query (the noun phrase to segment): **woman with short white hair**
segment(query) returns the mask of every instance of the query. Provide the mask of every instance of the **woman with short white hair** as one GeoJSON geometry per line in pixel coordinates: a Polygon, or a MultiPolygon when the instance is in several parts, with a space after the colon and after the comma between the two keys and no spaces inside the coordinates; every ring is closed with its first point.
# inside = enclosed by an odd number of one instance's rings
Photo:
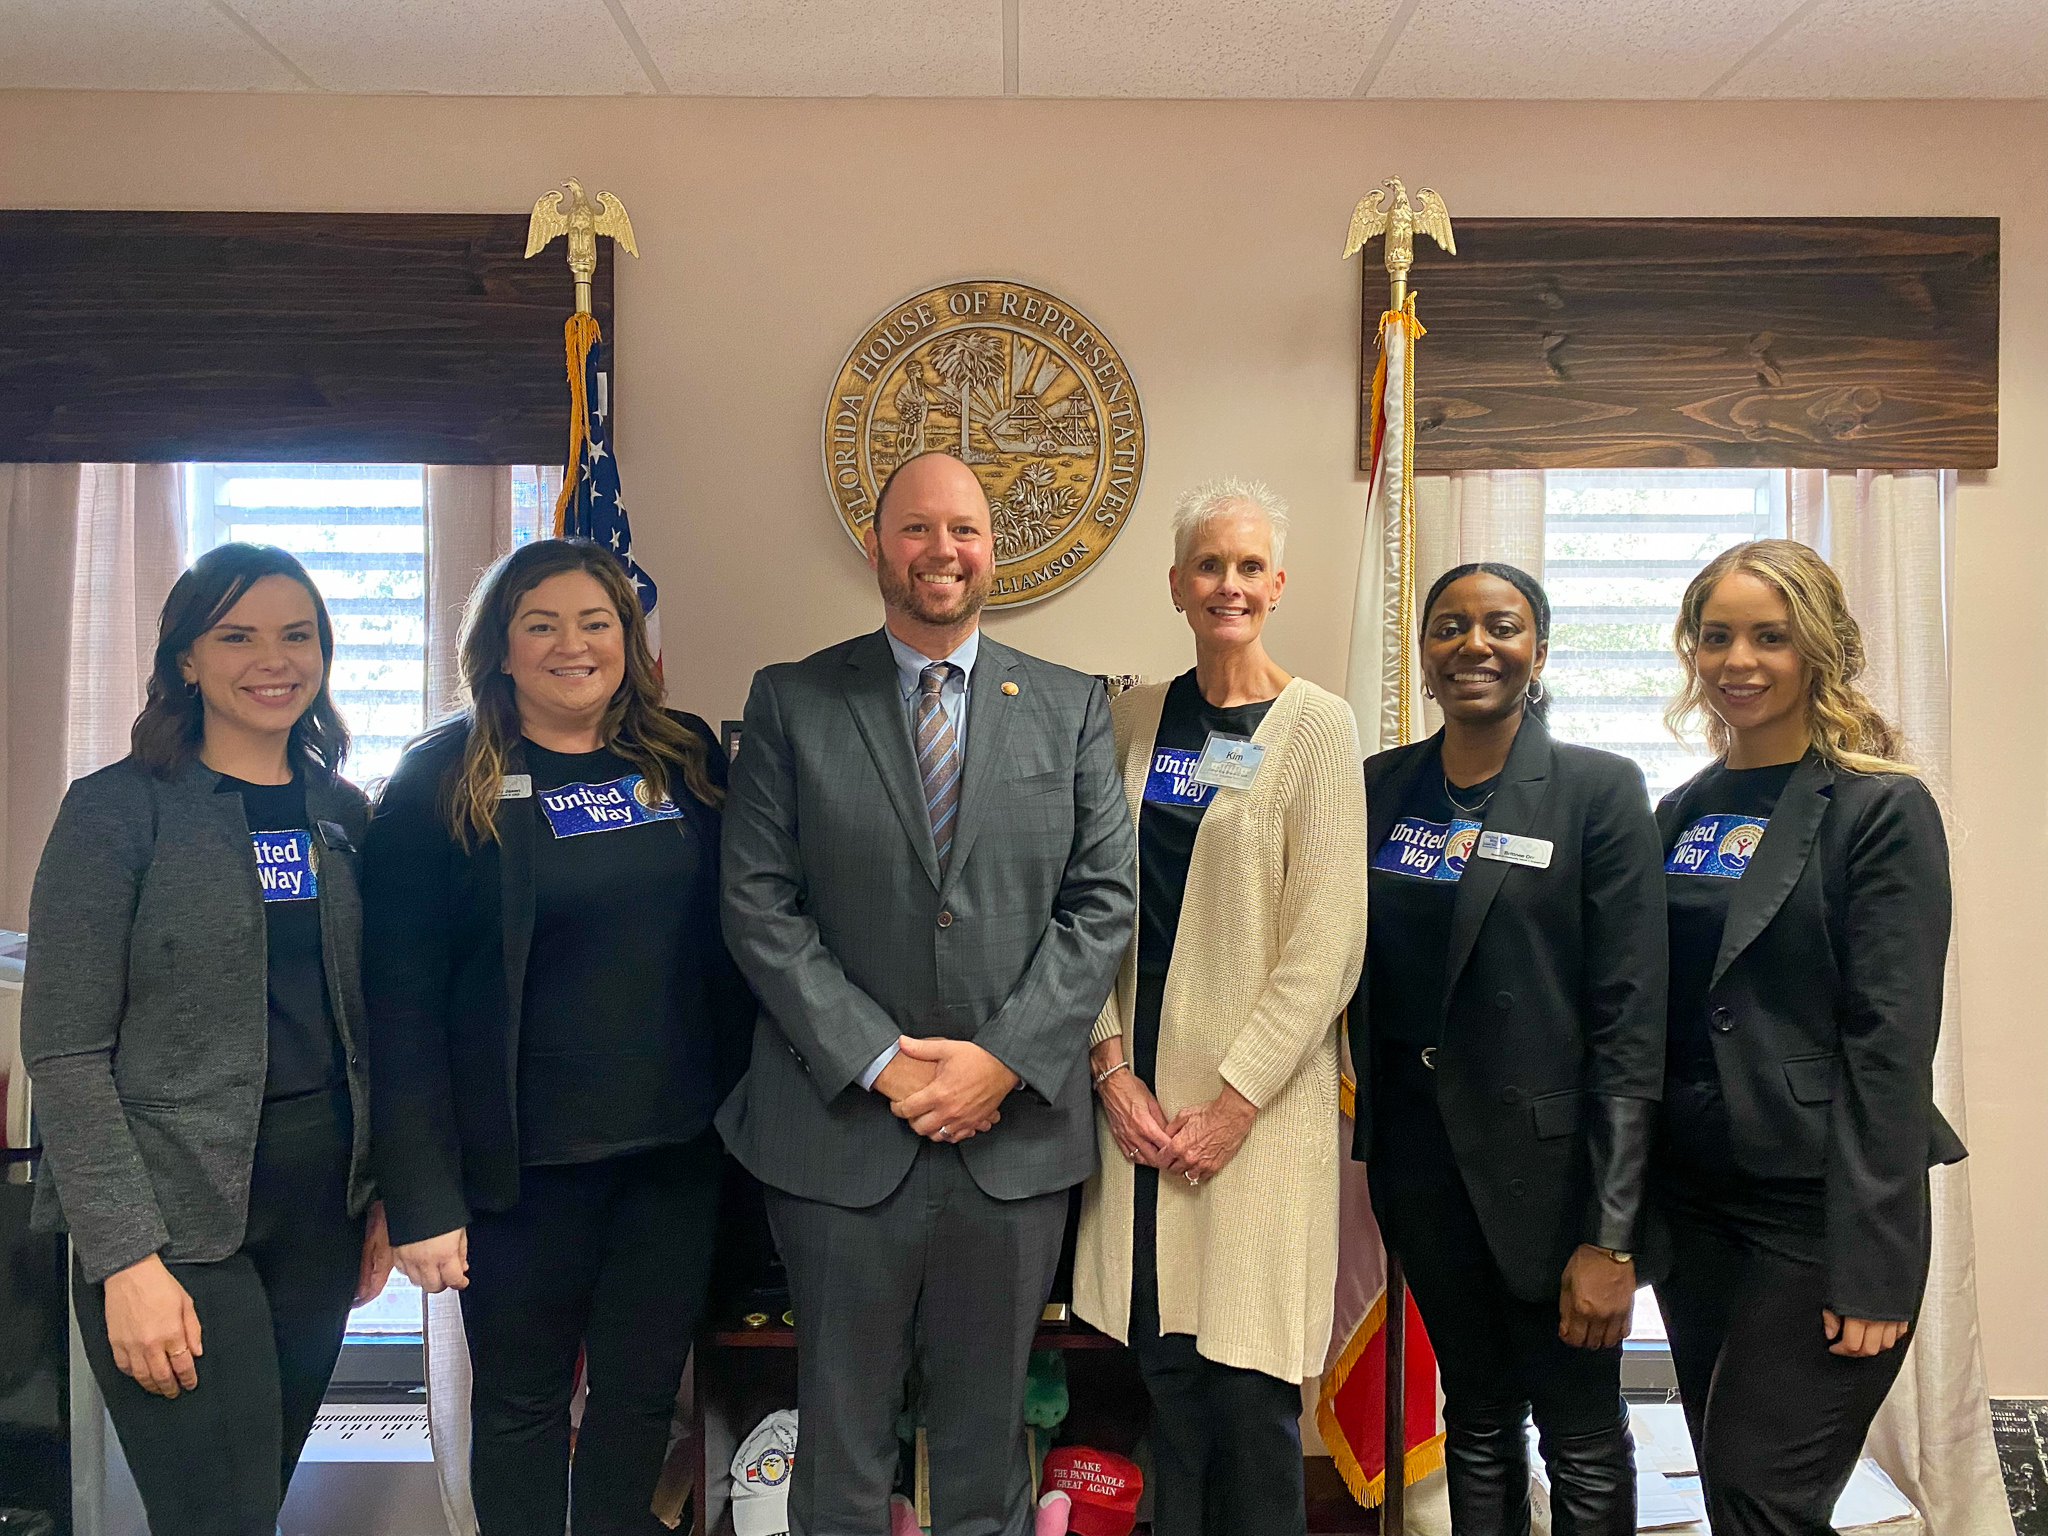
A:
{"type": "Polygon", "coordinates": [[[1188,492],[1176,509],[1169,593],[1194,635],[1196,666],[1169,682],[1126,691],[1111,708],[1138,843],[1139,914],[1133,942],[1092,1035],[1091,1064],[1100,1113],[1101,1171],[1085,1186],[1075,1286],[1076,1311],[1133,1349],[1152,1400],[1156,1536],[1301,1536],[1306,1524],[1299,1436],[1300,1382],[1321,1371],[1330,1335],[1337,1248],[1337,1019],[1360,974],[1366,926],[1366,816],[1355,722],[1344,700],[1286,672],[1266,654],[1261,631],[1284,591],[1285,504],[1261,483],[1221,479],[1188,492]]]}

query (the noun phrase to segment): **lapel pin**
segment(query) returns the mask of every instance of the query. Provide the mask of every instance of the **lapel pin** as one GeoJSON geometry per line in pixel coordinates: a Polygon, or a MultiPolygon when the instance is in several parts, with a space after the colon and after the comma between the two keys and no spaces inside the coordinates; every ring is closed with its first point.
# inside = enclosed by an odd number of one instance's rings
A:
{"type": "Polygon", "coordinates": [[[1007,696],[1016,696],[1020,691],[1018,685],[1012,681],[1006,681],[1001,684],[1001,692],[1007,696]]]}

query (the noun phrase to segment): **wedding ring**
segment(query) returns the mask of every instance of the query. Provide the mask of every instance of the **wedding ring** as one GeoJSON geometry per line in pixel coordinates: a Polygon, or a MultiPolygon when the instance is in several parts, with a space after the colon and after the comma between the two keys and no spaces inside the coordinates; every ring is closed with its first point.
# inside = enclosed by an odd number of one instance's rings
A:
{"type": "Polygon", "coordinates": [[[948,1140],[948,1133],[947,1126],[942,1124],[937,1133],[936,1139],[942,1142],[948,1140]]]}
{"type": "Polygon", "coordinates": [[[1191,1172],[1183,1174],[1190,1187],[1199,1187],[1199,1181],[1198,1176],[1191,1172]]]}
{"type": "Polygon", "coordinates": [[[174,1357],[190,1354],[190,1349],[186,1346],[181,1345],[167,1351],[168,1355],[174,1357]]]}

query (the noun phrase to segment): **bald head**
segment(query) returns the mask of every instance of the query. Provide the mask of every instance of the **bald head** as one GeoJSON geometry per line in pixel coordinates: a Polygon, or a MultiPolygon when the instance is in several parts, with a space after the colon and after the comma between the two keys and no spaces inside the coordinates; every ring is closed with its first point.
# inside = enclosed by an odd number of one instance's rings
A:
{"type": "Polygon", "coordinates": [[[885,480],[877,500],[876,527],[886,532],[887,521],[902,517],[905,507],[920,508],[949,519],[954,513],[978,513],[985,533],[989,526],[987,499],[974,472],[954,455],[939,449],[916,455],[898,465],[885,480]]]}
{"type": "MultiPolygon", "coordinates": [[[[931,451],[904,462],[886,481],[863,542],[890,617],[891,629],[912,645],[938,644],[964,627],[970,630],[991,589],[994,561],[988,500],[974,472],[951,454],[931,451]]],[[[924,653],[935,658],[950,653],[953,644],[924,653]]]]}

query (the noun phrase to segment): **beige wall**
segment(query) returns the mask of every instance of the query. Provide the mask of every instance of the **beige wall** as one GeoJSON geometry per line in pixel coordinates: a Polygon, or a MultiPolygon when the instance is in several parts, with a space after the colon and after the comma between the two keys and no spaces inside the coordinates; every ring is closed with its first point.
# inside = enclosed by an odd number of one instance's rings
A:
{"type": "Polygon", "coordinates": [[[1197,478],[1234,471],[1269,478],[1296,506],[1288,600],[1269,637],[1286,665],[1341,690],[1364,498],[1353,465],[1359,284],[1336,254],[1352,201],[1391,172],[1441,188],[1455,215],[2002,215],[2004,274],[2001,468],[1963,482],[1956,542],[1955,711],[1961,945],[1983,1323],[1994,1392],[2048,1394],[2048,917],[2048,691],[2039,662],[2038,617],[2048,555],[2048,106],[2029,104],[1176,103],[387,99],[0,93],[0,206],[344,210],[523,210],[550,180],[572,173],[627,200],[644,255],[619,271],[619,439],[641,556],[663,585],[664,633],[677,700],[713,719],[737,714],[750,672],[878,621],[868,573],[835,523],[819,466],[821,406],[843,352],[869,319],[899,297],[956,276],[1011,276],[1068,297],[1108,332],[1138,377],[1151,446],[1145,489],[1130,527],[1096,571],[1067,594],[990,623],[1002,639],[1088,670],[1177,671],[1188,651],[1163,589],[1170,497],[1197,478]]]}

